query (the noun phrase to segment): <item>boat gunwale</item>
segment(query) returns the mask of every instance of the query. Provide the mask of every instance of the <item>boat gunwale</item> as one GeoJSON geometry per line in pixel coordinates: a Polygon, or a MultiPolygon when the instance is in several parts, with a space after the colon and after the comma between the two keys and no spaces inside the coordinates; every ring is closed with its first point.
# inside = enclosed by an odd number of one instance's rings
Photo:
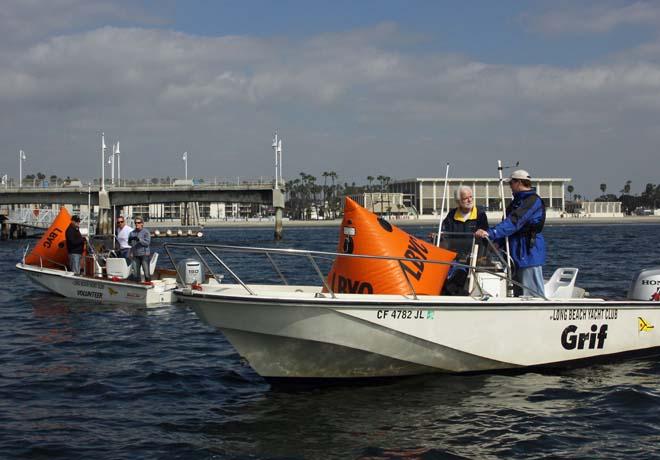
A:
{"type": "Polygon", "coordinates": [[[630,300],[611,300],[599,298],[532,300],[520,297],[506,298],[497,298],[491,297],[486,300],[482,300],[471,297],[462,297],[465,301],[448,300],[446,296],[418,296],[418,299],[408,298],[383,298],[373,294],[338,294],[342,296],[351,296],[350,298],[314,297],[304,298],[284,296],[239,294],[235,293],[207,292],[178,287],[174,291],[176,295],[186,299],[195,300],[211,300],[215,303],[238,302],[245,304],[270,304],[315,307],[328,307],[339,306],[346,308],[379,309],[385,306],[401,309],[415,309],[422,308],[441,309],[446,307],[458,309],[490,310],[492,309],[507,310],[544,309],[555,309],[586,308],[592,309],[605,308],[623,308],[628,309],[645,308],[660,309],[660,303],[652,301],[630,300]],[[423,297],[432,297],[435,299],[423,299],[423,297]]]}
{"type": "MultiPolygon", "coordinates": [[[[76,279],[125,286],[138,288],[147,290],[156,288],[157,285],[151,285],[140,283],[126,279],[116,281],[106,277],[97,277],[84,275],[76,276],[73,272],[45,267],[39,267],[19,262],[15,265],[17,269],[27,272],[38,273],[70,279],[76,279]]],[[[161,281],[159,280],[151,280],[154,281],[161,281]]],[[[175,279],[173,276],[171,279],[175,279]]]]}

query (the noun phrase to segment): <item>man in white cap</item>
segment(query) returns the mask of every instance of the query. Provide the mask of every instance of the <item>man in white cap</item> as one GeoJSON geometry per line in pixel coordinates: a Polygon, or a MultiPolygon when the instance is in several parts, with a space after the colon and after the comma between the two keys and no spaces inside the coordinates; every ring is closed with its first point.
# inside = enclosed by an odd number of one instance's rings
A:
{"type": "Polygon", "coordinates": [[[545,205],[531,184],[531,177],[526,170],[515,170],[507,180],[514,196],[506,211],[507,218],[497,225],[486,230],[479,229],[475,232],[475,236],[481,238],[488,238],[495,241],[509,237],[510,255],[516,265],[513,279],[523,286],[515,286],[517,295],[537,297],[544,296],[544,283],[542,269],[546,253],[544,239],[541,233],[545,222],[545,205]]]}

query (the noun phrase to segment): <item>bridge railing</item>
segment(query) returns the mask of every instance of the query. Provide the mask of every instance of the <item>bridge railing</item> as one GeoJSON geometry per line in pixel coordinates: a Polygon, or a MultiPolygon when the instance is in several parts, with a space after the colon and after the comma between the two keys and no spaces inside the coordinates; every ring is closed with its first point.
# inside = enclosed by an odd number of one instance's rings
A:
{"type": "MultiPolygon", "coordinates": [[[[110,179],[105,180],[105,187],[109,189],[113,187],[151,187],[196,186],[202,187],[207,186],[247,187],[254,186],[274,186],[274,178],[265,176],[257,177],[238,177],[196,177],[189,179],[189,184],[181,178],[172,177],[160,178],[129,178],[115,179],[114,185],[110,179]]],[[[98,191],[99,185],[98,179],[88,180],[67,180],[59,178],[55,180],[23,179],[21,189],[78,188],[86,189],[91,186],[92,191],[98,191]]],[[[16,190],[19,186],[19,181],[14,178],[9,178],[0,185],[0,193],[4,190],[16,190]]]]}
{"type": "MultiPolygon", "coordinates": [[[[20,208],[18,209],[9,210],[7,217],[8,222],[11,223],[40,228],[48,228],[53,222],[59,213],[59,210],[56,211],[50,208],[37,208],[33,209],[29,208],[20,208]]],[[[90,217],[88,212],[83,212],[78,214],[81,220],[81,227],[86,228],[90,217]]],[[[92,220],[92,228],[95,224],[92,220]]]]}

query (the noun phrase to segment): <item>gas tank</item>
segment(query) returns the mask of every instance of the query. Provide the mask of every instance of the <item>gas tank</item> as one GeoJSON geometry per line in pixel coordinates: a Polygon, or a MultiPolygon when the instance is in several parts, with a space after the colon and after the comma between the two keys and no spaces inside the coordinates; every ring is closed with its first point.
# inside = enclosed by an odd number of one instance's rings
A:
{"type": "Polygon", "coordinates": [[[654,301],[660,302],[660,267],[653,267],[655,268],[644,269],[638,272],[633,278],[630,289],[628,293],[628,298],[633,300],[654,301]]]}

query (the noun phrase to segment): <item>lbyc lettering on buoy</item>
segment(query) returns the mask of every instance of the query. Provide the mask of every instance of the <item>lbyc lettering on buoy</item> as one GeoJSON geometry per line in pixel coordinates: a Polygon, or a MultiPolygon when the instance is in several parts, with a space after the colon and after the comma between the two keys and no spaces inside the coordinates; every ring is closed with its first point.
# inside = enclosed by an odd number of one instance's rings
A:
{"type": "Polygon", "coordinates": [[[43,246],[47,248],[51,248],[52,244],[58,236],[60,234],[62,234],[62,230],[58,228],[54,228],[46,237],[45,241],[43,242],[43,246]]]}
{"type": "MultiPolygon", "coordinates": [[[[340,275],[337,278],[337,282],[335,292],[342,293],[373,294],[373,286],[369,283],[364,281],[356,280],[354,281],[349,278],[344,277],[340,275]]],[[[335,286],[335,277],[333,273],[333,286],[335,286]]]]}
{"type": "MultiPolygon", "coordinates": [[[[404,254],[404,258],[410,259],[427,260],[428,249],[419,244],[419,242],[412,236],[410,236],[408,248],[404,254]]],[[[404,271],[412,275],[416,280],[420,280],[426,264],[424,262],[402,261],[402,267],[404,271]],[[408,264],[412,264],[416,269],[411,268],[408,264]]]]}

